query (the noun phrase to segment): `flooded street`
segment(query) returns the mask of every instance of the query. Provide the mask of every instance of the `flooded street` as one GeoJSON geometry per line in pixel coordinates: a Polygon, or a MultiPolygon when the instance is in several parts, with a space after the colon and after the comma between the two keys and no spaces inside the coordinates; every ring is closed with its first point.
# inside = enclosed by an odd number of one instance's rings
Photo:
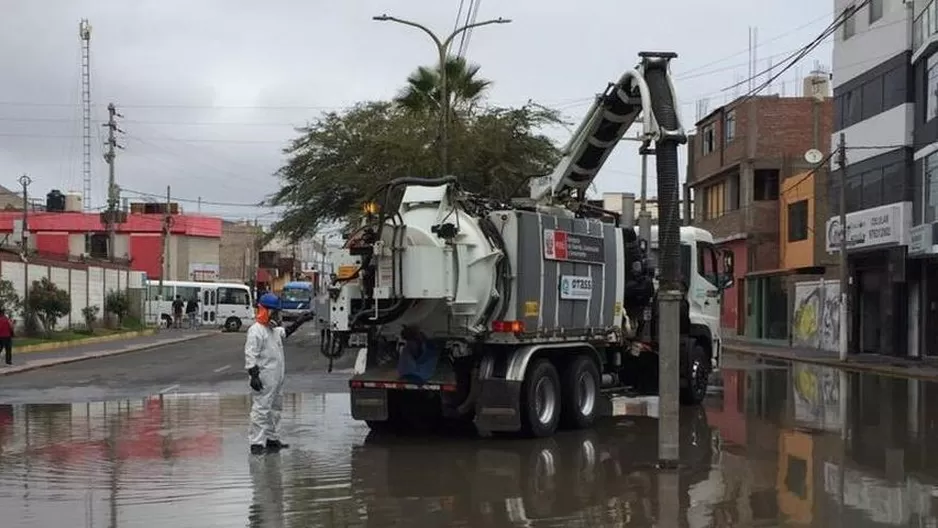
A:
{"type": "MultiPolygon", "coordinates": [[[[283,417],[284,435],[293,447],[277,455],[249,456],[245,439],[249,401],[246,395],[176,394],[97,403],[0,405],[0,509],[3,528],[66,526],[81,527],[198,527],[571,526],[652,526],[658,514],[657,421],[642,417],[607,419],[592,431],[559,434],[550,440],[483,439],[452,437],[389,438],[376,436],[349,416],[347,394],[288,394],[283,417]]],[[[772,526],[938,526],[938,460],[929,449],[938,443],[938,408],[924,404],[938,396],[938,384],[839,372],[833,369],[799,364],[792,368],[737,361],[739,368],[723,369],[723,384],[702,409],[683,408],[679,489],[682,527],[772,526]]]]}

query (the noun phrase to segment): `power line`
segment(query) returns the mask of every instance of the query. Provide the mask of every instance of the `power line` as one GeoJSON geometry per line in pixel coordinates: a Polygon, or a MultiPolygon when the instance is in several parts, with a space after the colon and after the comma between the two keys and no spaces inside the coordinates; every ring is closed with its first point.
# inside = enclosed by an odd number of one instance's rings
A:
{"type": "MultiPolygon", "coordinates": [[[[221,202],[187,198],[182,198],[173,196],[174,201],[207,205],[227,207],[241,207],[264,208],[272,207],[261,202],[255,203],[221,202]]],[[[136,195],[161,199],[165,199],[165,197],[157,194],[140,191],[124,188],[122,186],[121,191],[136,195]]]]}
{"type": "MultiPolygon", "coordinates": [[[[860,4],[855,6],[851,9],[846,10],[835,18],[835,19],[822,33],[809,43],[803,47],[801,51],[793,55],[788,59],[782,62],[789,62],[779,72],[773,75],[763,83],[752,90],[744,96],[736,100],[729,108],[734,108],[750,100],[767,87],[773,82],[796,64],[803,58],[817,47],[829,36],[835,32],[852,16],[859,10],[869,3],[870,0],[863,0],[860,4]]],[[[766,72],[761,72],[752,77],[757,78],[766,72]]]]}

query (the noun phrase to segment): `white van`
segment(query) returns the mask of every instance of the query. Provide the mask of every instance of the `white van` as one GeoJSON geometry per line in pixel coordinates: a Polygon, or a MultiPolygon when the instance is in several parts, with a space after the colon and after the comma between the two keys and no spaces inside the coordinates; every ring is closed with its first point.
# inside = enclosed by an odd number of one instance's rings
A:
{"type": "MultiPolygon", "coordinates": [[[[146,317],[148,324],[159,324],[167,328],[173,325],[172,303],[178,294],[184,303],[194,298],[199,304],[199,316],[197,322],[204,327],[216,327],[231,331],[237,331],[253,323],[255,312],[251,289],[247,285],[236,283],[182,281],[163,281],[162,292],[158,280],[147,280],[146,317]]],[[[184,315],[183,325],[188,324],[184,315]]]]}

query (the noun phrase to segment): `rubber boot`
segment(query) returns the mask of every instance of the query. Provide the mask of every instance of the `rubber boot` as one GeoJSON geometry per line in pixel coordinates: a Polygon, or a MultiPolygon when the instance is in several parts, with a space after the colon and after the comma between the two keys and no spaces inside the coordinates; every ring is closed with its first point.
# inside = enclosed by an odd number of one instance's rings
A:
{"type": "Polygon", "coordinates": [[[266,450],[275,452],[280,450],[289,448],[289,444],[283,443],[278,440],[267,440],[266,445],[266,450]]]}

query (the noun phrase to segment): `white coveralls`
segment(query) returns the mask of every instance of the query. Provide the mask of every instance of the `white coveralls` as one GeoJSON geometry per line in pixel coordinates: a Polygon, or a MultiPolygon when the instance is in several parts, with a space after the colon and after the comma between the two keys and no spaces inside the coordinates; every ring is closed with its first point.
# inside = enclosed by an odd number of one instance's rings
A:
{"type": "Polygon", "coordinates": [[[259,370],[259,377],[263,386],[261,391],[252,391],[252,403],[250,415],[250,444],[264,445],[267,440],[280,441],[279,432],[281,413],[283,406],[283,387],[285,370],[283,341],[286,335],[285,328],[278,326],[272,328],[256,321],[248,330],[245,345],[245,370],[257,366],[259,370]]]}

